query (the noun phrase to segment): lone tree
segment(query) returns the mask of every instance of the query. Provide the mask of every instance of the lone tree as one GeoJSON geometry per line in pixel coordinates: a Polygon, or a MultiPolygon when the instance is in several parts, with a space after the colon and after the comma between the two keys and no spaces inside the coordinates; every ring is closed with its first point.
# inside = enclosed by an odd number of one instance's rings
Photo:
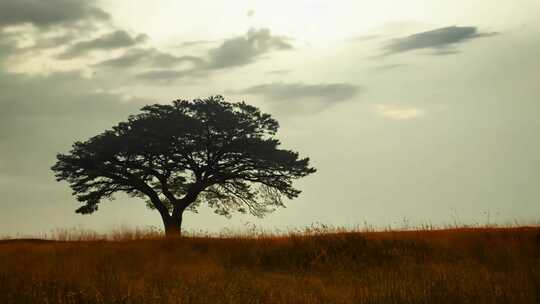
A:
{"type": "Polygon", "coordinates": [[[75,211],[82,214],[94,213],[103,199],[111,199],[116,192],[125,192],[131,196],[146,198],[148,205],[160,212],[167,236],[180,234],[183,214],[186,210],[195,211],[201,203],[206,203],[219,214],[229,216],[234,211],[251,214],[260,217],[282,205],[282,197],[295,198],[301,192],[292,186],[293,180],[315,172],[309,165],[309,158],[300,158],[298,153],[289,150],[279,149],[280,142],[274,137],[279,126],[277,121],[257,108],[244,103],[228,103],[220,96],[213,96],[205,99],[177,100],[168,105],[156,104],[143,107],[140,114],[130,116],[128,120],[84,142],[75,142],[69,154],[57,154],[58,161],[52,168],[58,181],[64,180],[68,182],[78,200],[85,204],[75,211]]]}

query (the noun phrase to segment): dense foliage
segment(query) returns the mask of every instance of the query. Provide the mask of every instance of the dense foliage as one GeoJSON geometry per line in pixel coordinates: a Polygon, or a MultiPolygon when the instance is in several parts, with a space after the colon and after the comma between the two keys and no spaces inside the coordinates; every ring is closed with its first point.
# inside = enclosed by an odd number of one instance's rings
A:
{"type": "Polygon", "coordinates": [[[245,103],[228,103],[220,96],[214,96],[204,99],[188,100],[177,100],[170,104],[157,104],[144,107],[141,114],[130,116],[128,120],[84,142],[76,142],[69,154],[59,154],[57,163],[52,167],[58,181],[65,180],[69,183],[78,200],[85,204],[76,211],[85,214],[95,212],[103,199],[111,198],[116,192],[125,192],[133,196],[145,197],[151,206],[160,212],[167,232],[179,232],[184,210],[194,210],[202,203],[206,203],[219,214],[228,215],[233,211],[248,212],[256,216],[261,216],[283,205],[282,197],[291,198],[297,197],[300,191],[292,186],[293,180],[315,172],[309,165],[309,158],[299,158],[299,153],[279,148],[280,142],[275,137],[279,124],[271,116],[245,103]]]}

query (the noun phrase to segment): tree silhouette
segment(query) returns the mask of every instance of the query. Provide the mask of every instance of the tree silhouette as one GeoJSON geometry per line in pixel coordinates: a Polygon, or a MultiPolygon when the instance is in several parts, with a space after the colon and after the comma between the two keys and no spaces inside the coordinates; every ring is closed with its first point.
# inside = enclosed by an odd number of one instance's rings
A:
{"type": "Polygon", "coordinates": [[[195,211],[201,203],[206,203],[219,214],[228,216],[234,211],[251,214],[261,217],[282,205],[282,197],[291,199],[298,196],[300,191],[292,186],[293,180],[315,172],[309,165],[309,158],[300,158],[297,152],[279,149],[280,142],[274,137],[279,127],[278,122],[258,109],[245,103],[228,103],[220,96],[212,96],[206,99],[178,100],[169,105],[157,104],[143,107],[140,114],[130,116],[128,120],[84,142],[75,142],[69,154],[57,154],[58,161],[52,168],[58,181],[67,180],[79,202],[85,203],[75,212],[85,214],[94,213],[103,199],[111,199],[116,192],[125,192],[131,196],[146,198],[149,205],[161,214],[167,236],[180,234],[183,214],[185,210],[195,211]]]}

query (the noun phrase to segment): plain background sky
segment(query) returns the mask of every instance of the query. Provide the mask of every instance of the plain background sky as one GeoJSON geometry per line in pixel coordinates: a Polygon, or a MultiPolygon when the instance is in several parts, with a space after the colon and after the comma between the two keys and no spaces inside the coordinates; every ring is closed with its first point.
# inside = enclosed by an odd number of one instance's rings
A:
{"type": "Polygon", "coordinates": [[[67,6],[66,0],[26,1],[23,8],[16,0],[6,0],[0,6],[0,138],[0,235],[37,234],[60,228],[78,227],[106,231],[123,226],[130,227],[161,226],[159,215],[146,209],[143,201],[120,196],[113,202],[104,202],[96,215],[84,216],[73,214],[78,204],[71,196],[68,184],[55,182],[50,169],[58,152],[66,152],[73,141],[85,139],[115,124],[144,104],[221,94],[231,101],[245,100],[273,114],[281,124],[279,136],[285,146],[310,157],[318,173],[298,182],[302,196],[263,220],[240,215],[226,220],[205,209],[185,217],[185,229],[215,231],[227,228],[239,229],[251,223],[270,230],[302,227],[318,222],[340,226],[372,224],[378,227],[427,224],[454,224],[538,222],[540,215],[540,103],[540,24],[537,20],[540,3],[534,0],[494,1],[201,1],[73,1],[67,6]]]}

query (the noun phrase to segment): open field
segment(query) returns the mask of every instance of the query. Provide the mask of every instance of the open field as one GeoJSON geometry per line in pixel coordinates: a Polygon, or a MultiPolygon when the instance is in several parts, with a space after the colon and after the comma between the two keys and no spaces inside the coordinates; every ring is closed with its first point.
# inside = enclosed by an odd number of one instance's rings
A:
{"type": "Polygon", "coordinates": [[[8,240],[0,242],[0,303],[540,303],[540,228],[501,228],[469,229],[456,229],[423,231],[311,233],[282,236],[232,237],[225,238],[193,237],[169,240],[128,236],[112,241],[87,240],[78,241],[8,240]]]}

